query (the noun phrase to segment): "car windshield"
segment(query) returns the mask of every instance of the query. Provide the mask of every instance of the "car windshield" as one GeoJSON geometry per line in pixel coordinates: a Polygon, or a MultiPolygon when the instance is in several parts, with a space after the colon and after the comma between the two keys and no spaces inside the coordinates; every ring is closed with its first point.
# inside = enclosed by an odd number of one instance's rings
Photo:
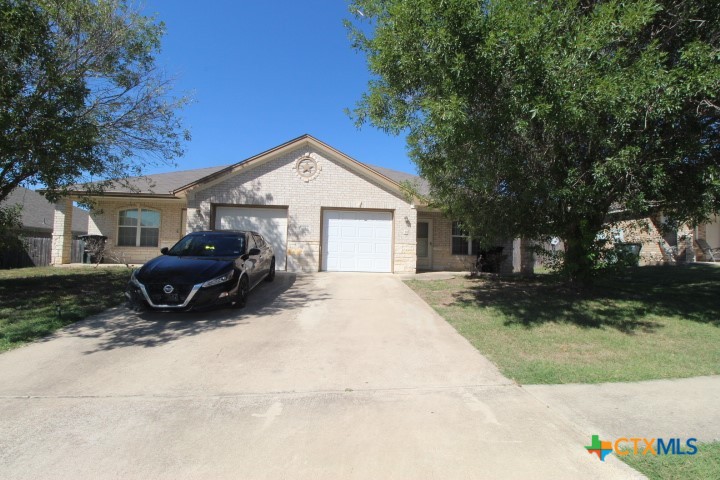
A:
{"type": "Polygon", "coordinates": [[[188,235],[182,239],[169,250],[168,255],[179,256],[210,257],[236,257],[241,255],[245,249],[245,242],[244,235],[188,235]]]}

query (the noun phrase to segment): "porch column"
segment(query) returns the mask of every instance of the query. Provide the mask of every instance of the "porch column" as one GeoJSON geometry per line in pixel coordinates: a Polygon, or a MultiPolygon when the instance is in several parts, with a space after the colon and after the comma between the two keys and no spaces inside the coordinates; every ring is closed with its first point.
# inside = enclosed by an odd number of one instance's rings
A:
{"type": "Polygon", "coordinates": [[[53,265],[67,264],[71,262],[72,230],[72,221],[73,209],[72,200],[68,198],[62,198],[54,205],[54,217],[52,238],[51,261],[53,265]]]}
{"type": "Polygon", "coordinates": [[[534,264],[535,262],[534,253],[532,249],[533,245],[533,241],[522,239],[521,242],[521,274],[526,275],[534,275],[534,264]]]}
{"type": "Polygon", "coordinates": [[[512,269],[513,273],[520,273],[523,275],[532,275],[534,272],[534,256],[532,250],[532,242],[529,240],[521,238],[515,238],[512,243],[512,269]]]}

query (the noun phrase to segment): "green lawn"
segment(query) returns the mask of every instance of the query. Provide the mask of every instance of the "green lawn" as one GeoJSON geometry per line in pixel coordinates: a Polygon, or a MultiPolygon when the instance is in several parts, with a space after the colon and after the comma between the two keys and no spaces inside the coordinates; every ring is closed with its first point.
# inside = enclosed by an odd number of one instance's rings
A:
{"type": "Polygon", "coordinates": [[[533,279],[511,277],[457,278],[451,280],[429,281],[412,280],[407,283],[481,352],[495,362],[505,375],[523,384],[590,383],[687,377],[720,373],[720,266],[696,264],[676,267],[642,267],[628,270],[618,276],[601,279],[591,291],[582,292],[565,286],[552,275],[540,275],[533,279]]]}
{"type": "Polygon", "coordinates": [[[657,456],[649,455],[643,456],[627,455],[621,458],[629,465],[645,475],[651,480],[671,480],[716,479],[720,478],[720,442],[698,444],[698,452],[694,455],[681,455],[657,456]]]}
{"type": "Polygon", "coordinates": [[[0,352],[8,350],[51,333],[64,326],[119,304],[124,300],[123,293],[130,274],[128,268],[96,268],[92,267],[62,268],[43,267],[6,270],[0,270],[0,352]]]}

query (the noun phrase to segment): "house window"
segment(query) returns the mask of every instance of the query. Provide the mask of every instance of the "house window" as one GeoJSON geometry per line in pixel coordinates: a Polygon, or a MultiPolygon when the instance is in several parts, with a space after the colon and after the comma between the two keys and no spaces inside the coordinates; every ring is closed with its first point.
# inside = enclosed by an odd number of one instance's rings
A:
{"type": "Polygon", "coordinates": [[[473,255],[478,253],[479,249],[479,243],[477,240],[473,240],[465,230],[461,227],[460,222],[452,222],[452,255],[473,255]]]}
{"type": "Polygon", "coordinates": [[[160,212],[146,209],[127,209],[119,212],[118,233],[118,237],[117,246],[123,246],[157,247],[159,243],[160,212]]]}

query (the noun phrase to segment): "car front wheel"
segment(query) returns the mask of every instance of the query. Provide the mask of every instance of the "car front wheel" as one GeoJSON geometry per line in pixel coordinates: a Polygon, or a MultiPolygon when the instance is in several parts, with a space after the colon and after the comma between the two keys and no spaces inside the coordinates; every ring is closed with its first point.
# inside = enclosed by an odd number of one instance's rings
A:
{"type": "Polygon", "coordinates": [[[246,306],[248,293],[249,293],[249,284],[247,276],[242,276],[239,282],[238,289],[236,295],[235,301],[233,303],[233,308],[242,308],[246,306]]]}
{"type": "Polygon", "coordinates": [[[271,262],[270,269],[268,274],[265,279],[267,282],[271,282],[274,280],[275,276],[276,269],[275,262],[275,258],[273,258],[271,262]]]}

